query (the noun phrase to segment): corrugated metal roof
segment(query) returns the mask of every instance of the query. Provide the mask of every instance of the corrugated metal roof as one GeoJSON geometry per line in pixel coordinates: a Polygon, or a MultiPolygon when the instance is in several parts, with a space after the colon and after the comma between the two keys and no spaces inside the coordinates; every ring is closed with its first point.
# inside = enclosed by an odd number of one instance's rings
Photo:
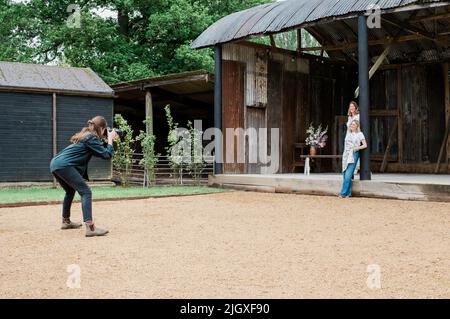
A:
{"type": "Polygon", "coordinates": [[[96,95],[113,96],[115,92],[94,72],[88,68],[63,67],[21,63],[11,62],[0,62],[0,90],[16,91],[51,92],[84,95],[96,95]]]}
{"type": "Polygon", "coordinates": [[[216,44],[225,43],[257,35],[276,33],[298,27],[306,26],[312,23],[319,22],[325,20],[335,20],[353,17],[367,10],[370,5],[376,5],[380,7],[382,12],[386,13],[393,9],[421,4],[435,5],[440,3],[449,5],[450,1],[434,0],[286,0],[262,5],[232,14],[221,19],[212,25],[199,36],[191,45],[192,48],[202,48],[212,46],[216,44]]]}

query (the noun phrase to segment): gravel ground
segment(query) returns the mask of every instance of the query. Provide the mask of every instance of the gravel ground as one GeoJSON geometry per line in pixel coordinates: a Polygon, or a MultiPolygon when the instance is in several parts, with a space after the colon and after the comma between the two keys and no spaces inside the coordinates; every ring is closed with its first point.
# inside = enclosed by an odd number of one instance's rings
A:
{"type": "MultiPolygon", "coordinates": [[[[342,200],[338,198],[242,192],[226,193],[187,197],[151,199],[131,201],[94,203],[94,216],[98,226],[108,228],[111,234],[102,238],[84,238],[84,229],[65,231],[59,230],[60,205],[0,209],[0,297],[5,298],[305,298],[450,298],[450,203],[415,202],[357,198],[342,200]],[[74,288],[72,278],[76,277],[77,269],[80,269],[80,288],[74,288]]],[[[73,220],[81,220],[80,205],[73,206],[73,220]]]]}

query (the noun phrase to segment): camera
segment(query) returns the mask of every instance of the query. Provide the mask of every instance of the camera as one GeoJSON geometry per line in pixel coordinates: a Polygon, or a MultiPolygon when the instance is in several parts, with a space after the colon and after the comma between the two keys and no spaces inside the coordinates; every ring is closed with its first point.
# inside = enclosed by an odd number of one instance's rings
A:
{"type": "Polygon", "coordinates": [[[115,131],[116,133],[119,137],[121,139],[123,138],[124,134],[123,130],[118,129],[114,128],[112,128],[108,127],[107,130],[109,132],[115,131]]]}

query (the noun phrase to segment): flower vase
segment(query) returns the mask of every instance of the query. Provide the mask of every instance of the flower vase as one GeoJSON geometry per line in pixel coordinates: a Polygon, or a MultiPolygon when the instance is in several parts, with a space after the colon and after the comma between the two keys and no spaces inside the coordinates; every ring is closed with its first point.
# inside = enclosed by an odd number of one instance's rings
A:
{"type": "Polygon", "coordinates": [[[314,146],[310,146],[310,156],[314,156],[317,155],[317,148],[314,146]]]}

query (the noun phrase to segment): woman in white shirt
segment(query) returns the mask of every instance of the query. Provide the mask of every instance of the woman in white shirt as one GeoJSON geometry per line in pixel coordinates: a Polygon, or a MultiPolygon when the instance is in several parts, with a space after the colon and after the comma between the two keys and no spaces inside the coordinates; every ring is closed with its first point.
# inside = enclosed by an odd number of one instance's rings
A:
{"type": "MultiPolygon", "coordinates": [[[[348,114],[348,119],[346,124],[347,126],[347,131],[346,135],[347,135],[351,132],[350,129],[350,124],[355,120],[360,121],[360,115],[359,108],[358,104],[354,101],[351,101],[349,105],[348,114]]],[[[356,166],[355,173],[357,173],[360,169],[360,163],[359,159],[356,166]]]]}
{"type": "Polygon", "coordinates": [[[345,139],[345,144],[342,162],[343,180],[343,185],[338,197],[345,198],[351,196],[352,190],[352,177],[356,168],[359,158],[359,151],[368,147],[366,141],[364,134],[360,130],[360,124],[358,120],[354,120],[349,124],[350,131],[347,135],[345,139]]]}

